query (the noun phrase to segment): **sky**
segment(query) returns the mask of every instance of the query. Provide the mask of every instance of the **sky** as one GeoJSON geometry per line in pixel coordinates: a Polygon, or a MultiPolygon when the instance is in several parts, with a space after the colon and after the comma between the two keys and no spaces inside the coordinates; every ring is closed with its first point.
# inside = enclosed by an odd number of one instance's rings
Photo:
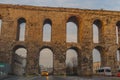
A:
{"type": "Polygon", "coordinates": [[[120,9],[120,0],[0,0],[0,3],[11,4],[27,5],[42,6],[57,7],[62,7],[73,8],[88,9],[100,9],[111,10],[115,10],[119,11],[120,9]]]}
{"type": "MultiPolygon", "coordinates": [[[[116,11],[120,11],[120,0],[0,0],[0,3],[5,4],[13,4],[26,5],[39,6],[54,7],[59,7],[72,8],[87,9],[95,9],[100,10],[98,9],[109,10],[116,11]]],[[[96,51],[95,51],[93,52],[98,52],[96,51]]],[[[95,57],[97,58],[99,57],[95,57]]],[[[96,60],[98,59],[94,59],[96,60]]]]}

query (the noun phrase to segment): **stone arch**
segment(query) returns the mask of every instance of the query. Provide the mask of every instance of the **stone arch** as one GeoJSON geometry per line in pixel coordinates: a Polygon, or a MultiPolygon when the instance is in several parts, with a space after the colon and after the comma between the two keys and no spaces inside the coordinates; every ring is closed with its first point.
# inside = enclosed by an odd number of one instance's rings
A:
{"type": "Polygon", "coordinates": [[[116,43],[119,44],[120,40],[119,42],[120,38],[120,21],[117,21],[116,24],[116,43]]]}
{"type": "Polygon", "coordinates": [[[81,64],[79,62],[80,58],[79,49],[76,47],[71,47],[67,49],[66,52],[66,74],[69,75],[78,75],[79,74],[78,72],[79,68],[78,70],[79,67],[77,67],[81,64]],[[67,59],[68,59],[68,60],[67,61],[67,59]]]}
{"type": "Polygon", "coordinates": [[[51,32],[52,28],[52,21],[48,18],[44,20],[43,25],[43,41],[51,41],[51,34],[52,30],[51,32]]]}
{"type": "Polygon", "coordinates": [[[102,24],[103,26],[104,23],[102,18],[98,17],[95,17],[91,19],[90,22],[92,24],[97,20],[99,20],[102,24]]]}
{"type": "Polygon", "coordinates": [[[101,41],[102,37],[102,26],[103,24],[101,20],[99,19],[95,19],[92,24],[93,28],[92,26],[93,30],[93,43],[99,43],[101,41]]]}
{"type": "Polygon", "coordinates": [[[120,48],[118,48],[116,52],[116,57],[117,65],[117,69],[120,69],[120,48]]]}
{"type": "Polygon", "coordinates": [[[51,47],[47,46],[44,46],[40,49],[39,54],[39,72],[38,70],[39,73],[44,70],[50,70],[48,72],[50,73],[48,74],[53,74],[54,66],[54,56],[53,49],[51,47]],[[47,54],[46,55],[46,53],[47,53],[47,54]],[[47,58],[47,59],[46,60],[46,58],[47,58]],[[48,60],[48,58],[49,58],[49,59],[48,60]],[[41,59],[42,59],[42,60],[41,61],[41,59]]]}
{"type": "Polygon", "coordinates": [[[102,60],[103,56],[103,48],[100,46],[95,46],[97,47],[93,48],[92,54],[93,58],[93,73],[96,74],[96,70],[100,68],[101,67],[103,62],[102,63],[103,59],[102,60]]]}
{"type": "Polygon", "coordinates": [[[52,20],[48,18],[46,18],[43,23],[43,25],[47,23],[51,25],[52,25],[52,20]]]}
{"type": "Polygon", "coordinates": [[[26,19],[22,17],[18,19],[17,22],[17,31],[16,40],[19,41],[24,41],[25,39],[25,33],[26,23],[26,19]]]}
{"type": "Polygon", "coordinates": [[[17,49],[20,48],[26,48],[26,46],[25,45],[18,44],[16,45],[15,45],[12,47],[13,49],[12,48],[13,52],[17,49]]]}
{"type": "Polygon", "coordinates": [[[79,48],[80,47],[74,46],[72,46],[68,48],[67,47],[67,51],[69,49],[74,49],[77,53],[78,56],[80,56],[80,52],[81,52],[79,48]]]}
{"type": "Polygon", "coordinates": [[[73,22],[77,25],[79,26],[79,21],[78,17],[73,15],[74,16],[70,16],[67,20],[66,23],[69,22],[73,22]]]}
{"type": "Polygon", "coordinates": [[[79,26],[79,22],[77,17],[76,16],[73,16],[69,17],[66,23],[66,42],[78,42],[78,35],[79,31],[78,30],[79,26]],[[71,26],[72,26],[72,27],[71,28],[71,26]]]}
{"type": "Polygon", "coordinates": [[[12,60],[12,73],[16,75],[24,75],[26,72],[27,58],[27,50],[25,46],[21,45],[17,45],[13,47],[12,60]]]}
{"type": "Polygon", "coordinates": [[[0,18],[0,36],[2,33],[2,18],[0,18]]]}
{"type": "Polygon", "coordinates": [[[50,49],[53,53],[53,47],[52,47],[49,45],[43,45],[40,49],[39,53],[42,49],[46,48],[50,49]]]}

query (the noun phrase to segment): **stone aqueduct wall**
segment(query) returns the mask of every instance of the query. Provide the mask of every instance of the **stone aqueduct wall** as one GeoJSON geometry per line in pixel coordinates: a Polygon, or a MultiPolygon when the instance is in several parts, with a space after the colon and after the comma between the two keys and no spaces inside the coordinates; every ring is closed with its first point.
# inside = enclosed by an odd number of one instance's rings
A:
{"type": "Polygon", "coordinates": [[[12,5],[8,5],[0,4],[0,17],[2,20],[2,31],[0,37],[0,61],[2,62],[6,62],[12,64],[12,56],[15,50],[19,47],[23,47],[27,49],[27,60],[26,73],[30,74],[34,73],[38,73],[38,69],[39,51],[44,48],[49,48],[53,51],[54,59],[54,64],[53,62],[54,68],[54,75],[64,74],[66,73],[65,68],[65,63],[66,53],[67,49],[71,48],[76,50],[78,53],[78,74],[82,76],[83,75],[92,75],[92,52],[94,48],[98,48],[100,50],[102,59],[102,66],[109,66],[111,67],[113,72],[117,71],[116,70],[116,52],[117,50],[120,46],[119,44],[116,44],[116,24],[120,19],[120,12],[115,11],[95,10],[74,9],[70,8],[69,9],[65,8],[58,8],[40,7],[26,6],[12,5]],[[78,31],[78,42],[76,43],[67,43],[66,40],[66,23],[68,19],[73,16],[77,17],[78,31]],[[42,38],[43,32],[43,24],[44,20],[49,18],[52,22],[52,37],[51,42],[43,42],[42,38]],[[26,19],[26,24],[25,41],[18,41],[16,40],[17,26],[17,20],[22,17],[26,19]],[[100,43],[96,43],[98,44],[93,43],[93,33],[92,28],[93,22],[97,19],[99,19],[102,23],[102,31],[101,36],[100,43]]]}

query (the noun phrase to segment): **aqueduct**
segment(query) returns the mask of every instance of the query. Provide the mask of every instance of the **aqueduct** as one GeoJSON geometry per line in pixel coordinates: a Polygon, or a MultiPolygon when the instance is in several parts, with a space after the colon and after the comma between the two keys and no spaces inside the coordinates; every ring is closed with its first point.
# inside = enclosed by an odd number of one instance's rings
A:
{"type": "Polygon", "coordinates": [[[42,7],[28,6],[14,5],[0,4],[0,19],[2,20],[0,36],[0,61],[3,62],[8,63],[12,66],[13,66],[14,60],[13,61],[14,54],[16,49],[21,48],[25,48],[27,51],[27,55],[26,74],[29,74],[38,73],[39,67],[38,63],[39,57],[39,53],[42,49],[47,48],[49,48],[53,53],[53,67],[54,75],[65,74],[66,74],[66,69],[65,71],[66,66],[65,64],[66,54],[65,54],[68,49],[74,49],[78,54],[78,66],[77,70],[78,75],[83,76],[89,76],[93,74],[93,64],[92,66],[93,61],[92,52],[94,48],[98,49],[100,51],[101,55],[101,66],[110,66],[112,69],[112,73],[116,72],[117,68],[116,61],[116,52],[120,47],[120,12],[118,11],[97,10],[78,9],[68,8],[62,8],[42,7]],[[74,22],[77,26],[77,41],[75,42],[66,42],[66,23],[69,22],[74,22]],[[51,40],[49,41],[43,41],[43,25],[47,23],[51,24],[51,40]],[[99,42],[94,44],[93,40],[93,24],[97,25],[99,33],[99,42]],[[19,27],[21,23],[26,23],[25,28],[25,38],[26,39],[22,40],[19,39],[20,35],[20,29],[19,27]],[[118,43],[116,43],[116,25],[118,29],[118,43]]]}

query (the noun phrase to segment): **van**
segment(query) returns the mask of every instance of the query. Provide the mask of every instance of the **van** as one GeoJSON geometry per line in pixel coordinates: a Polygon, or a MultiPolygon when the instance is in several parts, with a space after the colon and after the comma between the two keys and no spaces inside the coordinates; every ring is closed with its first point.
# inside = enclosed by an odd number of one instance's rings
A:
{"type": "Polygon", "coordinates": [[[98,75],[107,76],[112,76],[111,68],[109,67],[101,67],[100,69],[96,70],[96,72],[98,75]]]}

